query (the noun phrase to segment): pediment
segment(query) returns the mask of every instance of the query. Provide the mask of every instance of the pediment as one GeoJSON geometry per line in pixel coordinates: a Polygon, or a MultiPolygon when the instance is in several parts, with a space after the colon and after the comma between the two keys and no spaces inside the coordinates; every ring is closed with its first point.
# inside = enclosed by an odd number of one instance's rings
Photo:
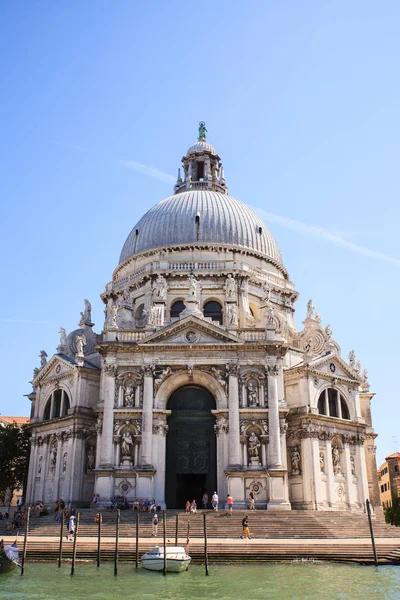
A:
{"type": "Polygon", "coordinates": [[[54,355],[40,370],[39,372],[32,382],[34,386],[35,385],[40,382],[42,383],[47,380],[50,380],[54,378],[59,378],[70,374],[74,370],[74,366],[67,357],[65,357],[62,355],[54,355]]]}
{"type": "Polygon", "coordinates": [[[198,345],[233,344],[242,346],[243,342],[236,335],[209,322],[200,318],[193,316],[189,316],[181,320],[168,325],[164,328],[159,330],[137,345],[142,346],[169,345],[193,346],[198,345]]]}
{"type": "Polygon", "coordinates": [[[361,376],[338,356],[334,354],[329,356],[322,357],[312,362],[309,366],[311,370],[319,373],[328,375],[331,377],[335,377],[353,380],[359,382],[361,381],[361,376]]]}

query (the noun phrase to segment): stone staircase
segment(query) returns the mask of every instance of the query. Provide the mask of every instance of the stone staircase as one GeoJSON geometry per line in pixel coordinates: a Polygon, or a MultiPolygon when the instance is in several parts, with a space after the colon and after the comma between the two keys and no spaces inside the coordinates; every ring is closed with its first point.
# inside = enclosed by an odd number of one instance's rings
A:
{"type": "MultiPolygon", "coordinates": [[[[306,511],[271,512],[263,510],[247,511],[236,511],[230,516],[225,510],[217,513],[207,511],[207,531],[210,562],[258,562],[274,560],[331,560],[372,562],[373,558],[367,515],[340,512],[306,511]],[[241,519],[248,514],[252,540],[241,540],[241,519]]],[[[60,530],[60,522],[54,521],[54,514],[39,518],[32,516],[29,527],[28,560],[55,560],[58,553],[60,530]]],[[[190,553],[194,561],[201,562],[204,555],[203,510],[194,515],[187,514],[169,509],[166,516],[167,543],[174,544],[176,521],[178,516],[178,536],[180,545],[185,545],[189,526],[190,553]]],[[[386,524],[381,510],[377,509],[373,522],[379,561],[383,563],[400,563],[400,529],[386,524]]],[[[92,560],[96,557],[98,525],[93,522],[96,511],[92,509],[81,509],[78,535],[78,559],[92,560]]],[[[122,511],[119,532],[119,557],[124,560],[135,560],[136,512],[122,511]]],[[[116,524],[116,513],[104,511],[101,533],[101,560],[114,558],[116,524]]],[[[139,513],[139,556],[158,543],[162,543],[163,528],[161,513],[157,541],[152,538],[152,513],[139,513]]],[[[63,541],[63,558],[72,557],[72,543],[63,541]]],[[[0,522],[0,535],[4,535],[4,524],[0,522]]],[[[15,537],[16,532],[8,534],[15,537]]],[[[23,537],[23,531],[18,532],[23,537]]]]}

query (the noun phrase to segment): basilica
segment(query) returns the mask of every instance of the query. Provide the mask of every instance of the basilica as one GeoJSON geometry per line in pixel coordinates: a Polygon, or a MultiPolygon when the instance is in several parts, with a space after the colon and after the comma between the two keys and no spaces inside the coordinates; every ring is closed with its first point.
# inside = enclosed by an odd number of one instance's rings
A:
{"type": "Polygon", "coordinates": [[[53,503],[60,497],[73,506],[87,506],[95,493],[105,505],[117,494],[132,500],[153,497],[162,508],[181,508],[187,501],[218,492],[222,507],[229,492],[238,508],[247,505],[251,490],[256,494],[256,507],[271,510],[363,510],[368,497],[373,505],[379,503],[375,454],[375,433],[372,427],[370,405],[373,394],[353,350],[345,361],[329,324],[325,324],[310,300],[301,307],[302,327],[297,329],[294,316],[298,295],[285,267],[275,239],[261,218],[248,206],[229,194],[220,156],[207,139],[205,124],[201,121],[197,140],[183,156],[173,195],[157,203],[134,226],[123,245],[119,261],[101,297],[106,309],[102,332],[95,333],[90,302],[86,299],[77,329],[68,333],[61,328],[59,346],[50,360],[43,350],[32,383],[32,440],[27,500],[53,503]]]}

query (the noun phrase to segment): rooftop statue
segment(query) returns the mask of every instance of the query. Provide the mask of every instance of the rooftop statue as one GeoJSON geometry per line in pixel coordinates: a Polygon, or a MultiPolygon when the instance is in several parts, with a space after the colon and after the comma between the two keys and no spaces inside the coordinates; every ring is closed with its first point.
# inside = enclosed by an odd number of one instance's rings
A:
{"type": "Polygon", "coordinates": [[[205,124],[206,123],[202,121],[199,123],[198,136],[198,141],[205,140],[206,140],[206,136],[207,130],[205,124]]]}

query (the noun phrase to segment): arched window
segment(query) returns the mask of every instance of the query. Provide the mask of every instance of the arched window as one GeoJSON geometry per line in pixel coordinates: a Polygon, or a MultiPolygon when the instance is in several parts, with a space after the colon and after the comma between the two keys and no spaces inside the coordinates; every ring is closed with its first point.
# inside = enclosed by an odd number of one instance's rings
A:
{"type": "Polygon", "coordinates": [[[180,313],[185,309],[185,305],[184,305],[183,301],[179,300],[175,302],[174,302],[171,307],[171,318],[174,318],[179,317],[180,313]]]}
{"type": "Polygon", "coordinates": [[[216,301],[209,301],[204,304],[203,309],[204,317],[213,319],[211,321],[216,321],[220,324],[222,324],[222,306],[216,301]]]}
{"type": "Polygon", "coordinates": [[[55,389],[52,393],[46,404],[43,415],[43,421],[49,420],[62,417],[67,416],[70,405],[70,401],[68,395],[65,390],[59,389],[55,389]]]}
{"type": "Polygon", "coordinates": [[[326,388],[320,395],[318,401],[318,408],[319,414],[326,415],[332,417],[350,420],[350,415],[349,411],[348,406],[344,398],[339,391],[333,388],[326,388]]]}

